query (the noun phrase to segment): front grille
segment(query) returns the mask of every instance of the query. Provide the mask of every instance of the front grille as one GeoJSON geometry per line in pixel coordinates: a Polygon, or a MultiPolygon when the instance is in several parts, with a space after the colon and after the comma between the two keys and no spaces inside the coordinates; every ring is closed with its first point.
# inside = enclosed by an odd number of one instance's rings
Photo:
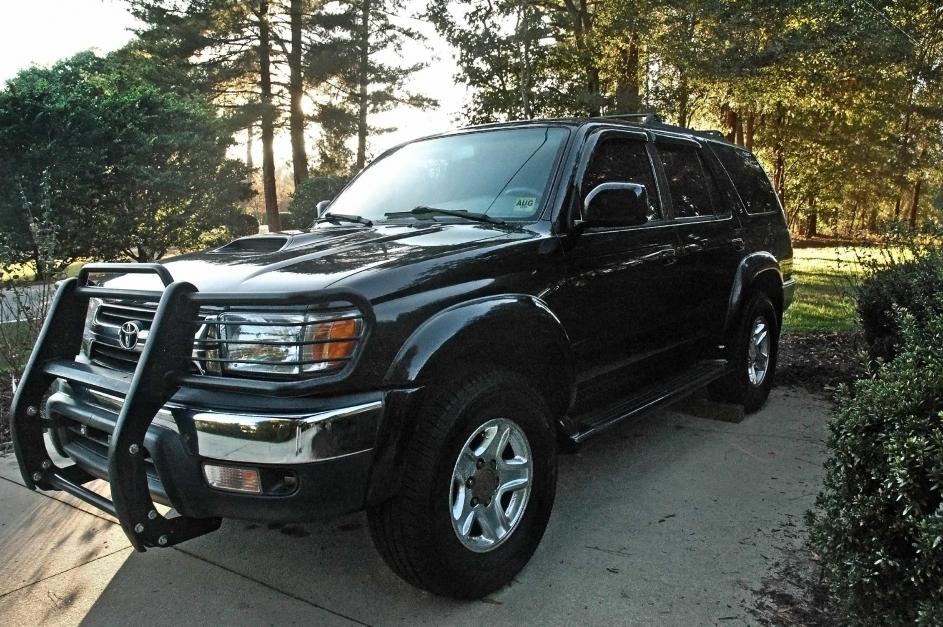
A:
{"type": "Polygon", "coordinates": [[[100,305],[94,320],[92,329],[93,335],[89,350],[89,359],[96,364],[117,370],[133,372],[136,367],[143,345],[143,340],[139,339],[136,346],[130,349],[123,347],[119,340],[121,326],[128,322],[135,321],[142,332],[148,332],[155,316],[156,303],[132,304],[105,302],[100,305]]]}

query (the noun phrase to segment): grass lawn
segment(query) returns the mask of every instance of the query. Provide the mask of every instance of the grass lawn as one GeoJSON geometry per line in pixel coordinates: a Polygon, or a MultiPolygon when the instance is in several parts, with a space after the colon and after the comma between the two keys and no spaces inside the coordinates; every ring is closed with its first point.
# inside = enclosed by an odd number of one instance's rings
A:
{"type": "Polygon", "coordinates": [[[803,248],[794,250],[794,274],[799,285],[794,302],[786,313],[783,326],[786,333],[833,331],[847,331],[856,328],[857,320],[853,295],[854,287],[864,271],[860,262],[866,258],[876,259],[883,255],[882,249],[877,247],[872,248],[841,246],[837,247],[803,248]]]}

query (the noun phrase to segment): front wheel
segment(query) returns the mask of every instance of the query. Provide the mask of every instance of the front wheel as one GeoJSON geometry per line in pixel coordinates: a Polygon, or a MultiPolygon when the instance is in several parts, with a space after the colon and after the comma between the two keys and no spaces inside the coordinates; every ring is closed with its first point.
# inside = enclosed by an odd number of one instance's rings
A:
{"type": "Polygon", "coordinates": [[[728,349],[732,371],[710,387],[711,398],[721,401],[742,404],[746,413],[755,412],[764,405],[771,391],[777,363],[779,332],[779,317],[774,306],[766,294],[757,291],[746,303],[735,340],[728,349]]]}
{"type": "Polygon", "coordinates": [[[388,565],[407,582],[441,595],[459,598],[480,598],[508,583],[530,559],[542,536],[552,508],[556,481],[556,453],[554,433],[545,402],[526,381],[511,373],[492,373],[473,376],[462,383],[433,392],[421,409],[416,431],[407,449],[402,489],[391,499],[367,511],[373,542],[388,565]]]}

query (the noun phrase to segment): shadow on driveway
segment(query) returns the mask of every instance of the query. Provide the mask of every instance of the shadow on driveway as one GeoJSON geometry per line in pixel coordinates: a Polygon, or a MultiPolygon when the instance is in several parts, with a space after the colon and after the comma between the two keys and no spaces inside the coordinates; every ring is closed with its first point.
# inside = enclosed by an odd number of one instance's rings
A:
{"type": "MultiPolygon", "coordinates": [[[[28,546],[40,568],[28,577],[49,577],[0,597],[0,619],[32,624],[45,619],[71,624],[159,623],[232,623],[501,624],[742,624],[752,622],[742,606],[778,557],[780,545],[797,542],[803,512],[811,505],[820,483],[827,403],[794,388],[776,390],[767,408],[738,424],[701,419],[670,411],[657,413],[617,428],[584,446],[580,454],[561,457],[557,500],[546,535],[530,563],[511,585],[482,601],[459,602],[438,598],[408,586],[393,575],[374,551],[362,513],[323,523],[280,526],[226,520],[220,531],[168,550],[106,552],[78,567],[62,557],[65,552],[54,545],[63,529],[45,531],[38,513],[24,520],[14,544],[28,546]],[[69,601],[68,609],[42,593],[51,587],[69,601]],[[41,543],[28,540],[38,534],[49,538],[41,543]]],[[[76,525],[89,526],[101,520],[68,507],[76,525]]],[[[2,536],[0,547],[5,560],[11,538],[2,536]]],[[[3,510],[7,509],[8,484],[2,486],[3,510]]],[[[50,500],[17,488],[32,499],[50,500]]]]}

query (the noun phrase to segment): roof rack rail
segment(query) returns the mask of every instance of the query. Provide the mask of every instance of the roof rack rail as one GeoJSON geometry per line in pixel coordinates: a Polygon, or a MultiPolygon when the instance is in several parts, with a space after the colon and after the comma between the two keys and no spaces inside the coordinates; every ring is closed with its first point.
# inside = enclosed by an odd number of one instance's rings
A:
{"type": "Polygon", "coordinates": [[[634,122],[645,125],[664,125],[664,122],[660,119],[658,115],[652,112],[641,112],[639,113],[627,113],[603,115],[597,117],[604,119],[619,119],[634,122]]]}
{"type": "Polygon", "coordinates": [[[598,119],[606,119],[621,120],[642,125],[663,127],[666,129],[677,129],[677,130],[698,135],[705,135],[722,139],[727,139],[727,137],[722,131],[714,129],[706,130],[698,130],[681,127],[664,122],[658,115],[652,112],[643,112],[639,113],[626,113],[597,116],[598,119]]]}

